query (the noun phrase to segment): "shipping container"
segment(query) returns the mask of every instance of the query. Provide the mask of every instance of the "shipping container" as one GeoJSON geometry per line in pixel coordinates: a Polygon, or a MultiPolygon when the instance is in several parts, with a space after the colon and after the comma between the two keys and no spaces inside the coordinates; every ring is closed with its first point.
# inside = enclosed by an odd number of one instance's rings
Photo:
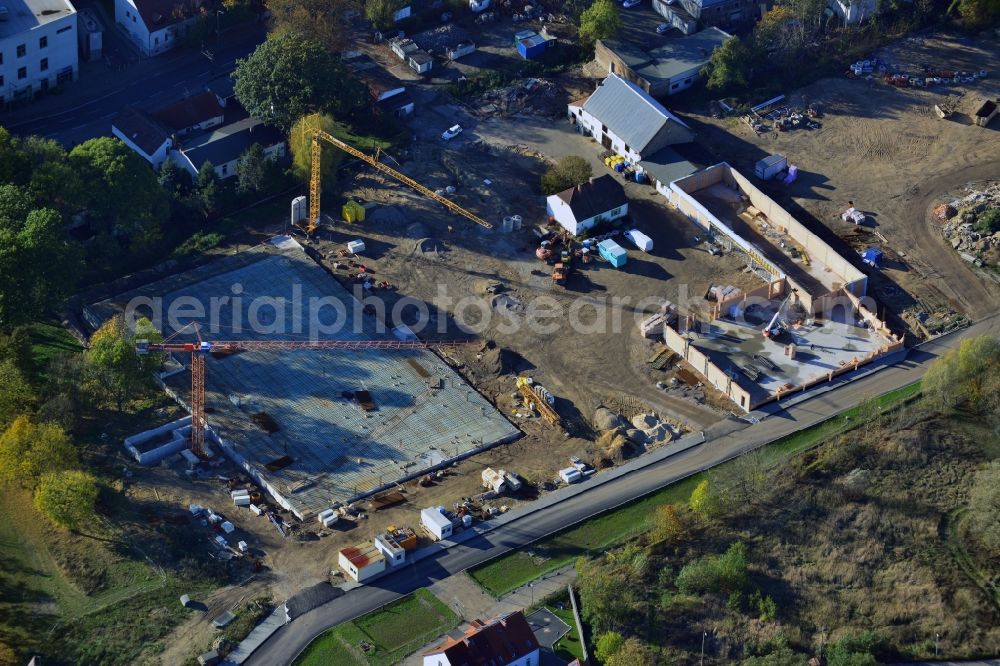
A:
{"type": "Polygon", "coordinates": [[[763,180],[769,180],[782,171],[787,167],[787,158],[781,155],[775,154],[758,161],[755,165],[755,175],[763,180]]]}

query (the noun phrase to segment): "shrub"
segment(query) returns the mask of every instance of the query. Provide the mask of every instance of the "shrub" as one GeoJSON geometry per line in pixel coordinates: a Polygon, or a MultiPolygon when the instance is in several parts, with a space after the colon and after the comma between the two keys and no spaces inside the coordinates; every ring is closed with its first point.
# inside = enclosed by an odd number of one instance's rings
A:
{"type": "Polygon", "coordinates": [[[747,580],[747,568],[745,556],[745,545],[741,542],[734,542],[723,555],[707,555],[684,566],[677,577],[676,585],[681,592],[687,594],[696,594],[710,592],[732,593],[744,590],[747,580]]]}
{"type": "Polygon", "coordinates": [[[985,211],[978,216],[974,224],[975,231],[982,234],[992,234],[1000,231],[1000,208],[992,208],[985,211]]]}

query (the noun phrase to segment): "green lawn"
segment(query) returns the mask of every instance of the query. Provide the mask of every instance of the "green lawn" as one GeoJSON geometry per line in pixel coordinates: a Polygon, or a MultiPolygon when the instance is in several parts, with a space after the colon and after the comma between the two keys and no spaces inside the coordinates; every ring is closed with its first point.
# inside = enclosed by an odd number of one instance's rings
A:
{"type": "MultiPolygon", "coordinates": [[[[499,597],[549,572],[560,568],[574,561],[577,557],[603,551],[647,530],[649,517],[655,507],[665,504],[685,504],[694,487],[704,478],[704,474],[698,473],[617,509],[613,509],[563,532],[545,538],[520,550],[499,557],[485,564],[470,570],[469,574],[490,594],[499,597]]],[[[860,419],[867,418],[863,406],[853,408],[816,425],[775,441],[763,449],[766,459],[775,462],[800,453],[835,435],[858,425],[860,419]]],[[[919,394],[920,387],[918,382],[877,397],[875,404],[885,410],[909,400],[919,394]]]]}
{"type": "Polygon", "coordinates": [[[426,589],[420,589],[378,610],[367,614],[355,620],[340,625],[319,636],[295,662],[297,666],[317,666],[331,664],[350,666],[388,666],[397,662],[429,641],[455,627],[459,621],[458,616],[426,589]],[[373,646],[366,654],[362,646],[367,643],[373,646]]]}
{"type": "Polygon", "coordinates": [[[61,354],[74,353],[81,351],[83,346],[64,328],[58,324],[50,322],[37,322],[27,326],[31,343],[32,361],[38,372],[44,372],[49,360],[61,354]]]}
{"type": "Polygon", "coordinates": [[[566,623],[570,627],[570,631],[553,646],[555,653],[561,658],[568,662],[578,659],[583,660],[583,650],[572,609],[568,604],[562,611],[555,608],[549,608],[549,610],[566,623]]]}

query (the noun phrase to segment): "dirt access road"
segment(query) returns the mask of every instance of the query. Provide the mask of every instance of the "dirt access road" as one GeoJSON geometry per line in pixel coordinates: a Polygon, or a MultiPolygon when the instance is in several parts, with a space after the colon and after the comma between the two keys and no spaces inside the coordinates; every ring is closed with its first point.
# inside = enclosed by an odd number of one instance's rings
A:
{"type": "MultiPolygon", "coordinates": [[[[851,200],[870,215],[868,224],[887,238],[889,248],[903,255],[903,262],[893,262],[883,271],[884,277],[918,300],[893,299],[877,275],[873,276],[877,297],[897,312],[912,309],[933,310],[950,306],[975,319],[1000,310],[1000,289],[986,274],[973,270],[945,241],[928,211],[938,198],[968,182],[997,177],[1000,172],[1000,125],[983,128],[972,125],[967,115],[983,97],[996,98],[1000,90],[1000,79],[989,77],[974,84],[937,86],[927,89],[899,89],[877,80],[829,78],[790,93],[787,102],[795,107],[814,102],[823,105],[822,129],[755,134],[747,125],[735,119],[714,119],[695,110],[688,115],[696,126],[701,140],[743,173],[752,174],[755,160],[777,152],[799,167],[798,181],[789,186],[773,182],[765,184],[765,190],[779,202],[797,204],[805,213],[840,235],[851,234],[853,225],[841,221],[839,216],[851,200]],[[948,120],[938,120],[932,107],[951,96],[963,112],[948,120]]],[[[920,36],[898,41],[877,54],[892,67],[918,74],[924,66],[971,71],[985,69],[994,77],[1000,68],[1000,50],[993,41],[968,43],[946,36],[920,36]]]]}

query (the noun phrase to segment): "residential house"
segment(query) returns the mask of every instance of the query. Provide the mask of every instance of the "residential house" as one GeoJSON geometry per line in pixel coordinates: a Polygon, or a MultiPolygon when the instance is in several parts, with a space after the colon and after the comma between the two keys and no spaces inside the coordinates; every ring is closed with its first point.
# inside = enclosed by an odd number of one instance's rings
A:
{"type": "Polygon", "coordinates": [[[200,0],[115,0],[115,20],[138,47],[143,54],[150,56],[161,54],[178,46],[199,16],[200,0]]]}
{"type": "Polygon", "coordinates": [[[686,34],[695,33],[698,25],[712,27],[736,27],[756,19],[758,11],[757,4],[752,0],[652,0],[653,9],[686,34]],[[683,29],[678,23],[688,26],[688,30],[683,29]]]}
{"type": "Polygon", "coordinates": [[[161,125],[145,113],[131,108],[127,108],[116,116],[112,122],[112,134],[124,142],[127,146],[146,160],[156,171],[162,164],[168,157],[173,142],[169,132],[161,125]]]}
{"type": "Polygon", "coordinates": [[[215,78],[205,84],[205,90],[213,94],[216,98],[220,106],[226,107],[230,100],[234,100],[234,91],[235,81],[229,73],[215,78]]]}
{"type": "Polygon", "coordinates": [[[576,235],[602,221],[611,221],[627,215],[628,203],[623,187],[615,178],[607,173],[599,177],[592,178],[587,182],[546,197],[546,213],[569,232],[576,235]]]}
{"type": "Polygon", "coordinates": [[[77,35],[78,16],[74,7],[68,0],[4,0],[0,5],[0,95],[4,104],[32,100],[35,94],[76,79],[79,67],[78,60],[77,35]]]}
{"type": "Polygon", "coordinates": [[[540,646],[522,611],[518,610],[501,615],[487,622],[474,620],[460,638],[449,638],[423,655],[423,666],[540,666],[540,646]]]}
{"type": "Polygon", "coordinates": [[[712,52],[732,36],[714,26],[691,35],[666,40],[663,45],[647,51],[628,43],[614,40],[598,40],[595,49],[596,62],[611,74],[616,74],[636,84],[654,97],[663,97],[683,91],[695,84],[700,79],[700,70],[709,62],[712,52]]]}
{"type": "Polygon", "coordinates": [[[286,137],[281,131],[249,115],[242,107],[235,103],[231,103],[226,109],[223,123],[204,131],[190,134],[175,142],[169,153],[170,158],[195,177],[203,164],[211,162],[218,179],[225,179],[236,175],[236,163],[246,150],[256,143],[261,145],[266,156],[277,161],[286,156],[286,137]]]}
{"type": "Polygon", "coordinates": [[[151,114],[152,118],[176,135],[183,136],[193,132],[205,130],[222,124],[224,120],[225,109],[219,102],[215,95],[209,92],[204,92],[178,102],[151,114]]]}
{"type": "Polygon", "coordinates": [[[340,550],[338,561],[340,567],[353,581],[361,583],[385,571],[386,567],[386,561],[381,551],[370,541],[357,546],[347,547],[340,550]]]}
{"type": "Polygon", "coordinates": [[[592,137],[606,148],[632,162],[637,163],[668,145],[691,142],[695,136],[692,130],[681,120],[635,84],[616,75],[606,78],[588,98],[570,103],[568,107],[569,119],[577,125],[578,131],[592,137]]]}
{"type": "Polygon", "coordinates": [[[407,91],[403,82],[377,65],[355,70],[355,74],[364,82],[368,90],[376,112],[400,117],[404,117],[412,114],[415,107],[414,101],[407,91]]]}

